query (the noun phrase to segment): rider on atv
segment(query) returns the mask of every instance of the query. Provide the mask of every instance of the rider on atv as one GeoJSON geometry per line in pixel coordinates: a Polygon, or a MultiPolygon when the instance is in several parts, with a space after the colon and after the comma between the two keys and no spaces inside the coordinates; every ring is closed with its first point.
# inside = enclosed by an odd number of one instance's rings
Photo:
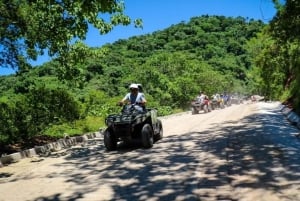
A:
{"type": "Polygon", "coordinates": [[[143,93],[139,92],[139,88],[137,84],[132,84],[128,87],[130,88],[130,93],[127,93],[123,99],[119,102],[119,105],[129,104],[134,105],[135,109],[141,112],[143,112],[144,111],[146,102],[147,102],[143,93]]]}
{"type": "Polygon", "coordinates": [[[196,102],[200,103],[204,103],[204,100],[207,100],[208,98],[201,90],[199,94],[196,98],[196,102]]]}

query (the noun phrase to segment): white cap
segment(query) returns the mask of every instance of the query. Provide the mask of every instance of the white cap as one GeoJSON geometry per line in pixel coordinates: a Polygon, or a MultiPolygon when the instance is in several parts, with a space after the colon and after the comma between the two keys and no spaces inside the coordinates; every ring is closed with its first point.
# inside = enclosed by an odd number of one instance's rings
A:
{"type": "Polygon", "coordinates": [[[138,89],[138,85],[136,84],[132,84],[128,87],[131,89],[131,88],[135,88],[138,89]]]}

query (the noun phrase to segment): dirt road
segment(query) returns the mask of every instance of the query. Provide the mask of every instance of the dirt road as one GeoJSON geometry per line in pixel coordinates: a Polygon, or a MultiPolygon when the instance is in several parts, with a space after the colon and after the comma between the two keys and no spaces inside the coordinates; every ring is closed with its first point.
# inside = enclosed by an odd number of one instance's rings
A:
{"type": "Polygon", "coordinates": [[[300,132],[287,122],[278,109],[278,103],[256,103],[236,105],[220,110],[216,110],[206,114],[191,115],[191,113],[184,113],[163,118],[164,138],[156,143],[151,149],[121,147],[118,151],[106,152],[101,139],[91,141],[84,147],[74,147],[46,158],[24,159],[19,162],[0,169],[0,201],[55,201],[66,200],[87,201],[120,200],[128,201],[143,200],[149,201],[200,200],[277,201],[300,201],[300,140],[295,136],[300,132]]]}

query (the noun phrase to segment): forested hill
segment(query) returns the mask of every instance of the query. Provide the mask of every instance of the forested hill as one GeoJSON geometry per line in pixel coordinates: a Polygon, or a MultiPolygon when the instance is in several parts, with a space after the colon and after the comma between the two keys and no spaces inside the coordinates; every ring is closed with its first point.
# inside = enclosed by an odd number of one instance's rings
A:
{"type": "MultiPolygon", "coordinates": [[[[244,85],[247,80],[247,70],[251,69],[251,63],[245,47],[248,40],[256,35],[264,26],[262,22],[253,20],[247,21],[243,18],[228,18],[221,16],[204,16],[192,18],[189,22],[174,25],[162,31],[155,32],[151,34],[137,37],[133,37],[127,40],[120,40],[113,44],[105,46],[109,49],[108,53],[103,60],[96,61],[95,65],[102,65],[105,74],[106,69],[114,68],[114,72],[120,70],[121,79],[117,80],[118,76],[105,76],[115,79],[106,81],[113,85],[121,83],[122,88],[132,81],[142,82],[148,93],[154,95],[158,92],[155,88],[163,89],[165,93],[170,93],[175,90],[184,88],[188,88],[187,94],[169,94],[173,96],[176,95],[183,95],[194,96],[201,89],[211,94],[217,91],[237,92],[250,92],[240,91],[242,87],[248,87],[244,85]],[[123,78],[125,72],[127,78],[123,78]]],[[[171,101],[176,104],[180,107],[186,100],[177,97],[171,101]]],[[[164,94],[158,94],[157,98],[164,94]]]]}
{"type": "MultiPolygon", "coordinates": [[[[6,115],[8,119],[0,120],[1,126],[9,121],[13,129],[5,132],[14,134],[20,130],[17,126],[24,128],[22,132],[28,135],[49,131],[49,125],[57,126],[75,121],[98,117],[102,120],[109,113],[118,111],[114,104],[127,92],[129,83],[142,83],[150,107],[157,107],[161,114],[168,114],[177,109],[183,109],[187,107],[191,99],[201,90],[210,95],[217,92],[222,93],[237,93],[248,94],[255,90],[252,80],[248,75],[252,68],[251,59],[247,51],[247,42],[266,26],[260,21],[251,20],[240,17],[235,18],[220,16],[202,16],[192,18],[187,22],[182,22],[160,31],[145,35],[132,37],[126,40],[120,40],[112,44],[107,44],[98,48],[89,48],[79,42],[74,44],[73,49],[66,58],[69,62],[68,68],[62,68],[58,62],[54,60],[32,69],[20,71],[15,75],[0,77],[0,91],[1,97],[0,102],[12,111],[22,111],[21,119],[16,122],[8,120],[15,115],[6,115]],[[34,122],[37,127],[33,129],[29,125],[34,122]],[[79,56],[81,62],[73,62],[77,60],[79,56]],[[66,107],[65,100],[69,101],[66,107]]],[[[95,128],[87,123],[83,126],[86,132],[95,128]]],[[[9,113],[4,109],[1,113],[9,113]]],[[[2,130],[0,135],[4,135],[2,130]]]]}

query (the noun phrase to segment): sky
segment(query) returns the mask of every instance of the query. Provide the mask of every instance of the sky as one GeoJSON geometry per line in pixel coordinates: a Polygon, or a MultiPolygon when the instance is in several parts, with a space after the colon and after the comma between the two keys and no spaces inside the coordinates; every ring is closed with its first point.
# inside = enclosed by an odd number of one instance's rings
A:
{"type": "MultiPolygon", "coordinates": [[[[137,36],[147,34],[164,29],[181,22],[188,22],[190,18],[205,15],[220,15],[228,17],[236,17],[240,16],[246,18],[258,20],[268,23],[276,14],[276,10],[271,0],[124,0],[125,4],[125,12],[130,18],[134,19],[141,18],[143,21],[143,28],[136,28],[132,25],[126,26],[117,26],[112,31],[105,35],[100,35],[98,30],[92,27],[89,28],[85,42],[89,47],[100,47],[107,43],[112,43],[120,39],[127,39],[133,36],[137,36]]],[[[29,62],[33,65],[40,65],[50,60],[49,56],[40,56],[37,61],[29,62]]],[[[5,75],[13,73],[13,70],[5,68],[0,68],[0,75],[5,75]]]]}

